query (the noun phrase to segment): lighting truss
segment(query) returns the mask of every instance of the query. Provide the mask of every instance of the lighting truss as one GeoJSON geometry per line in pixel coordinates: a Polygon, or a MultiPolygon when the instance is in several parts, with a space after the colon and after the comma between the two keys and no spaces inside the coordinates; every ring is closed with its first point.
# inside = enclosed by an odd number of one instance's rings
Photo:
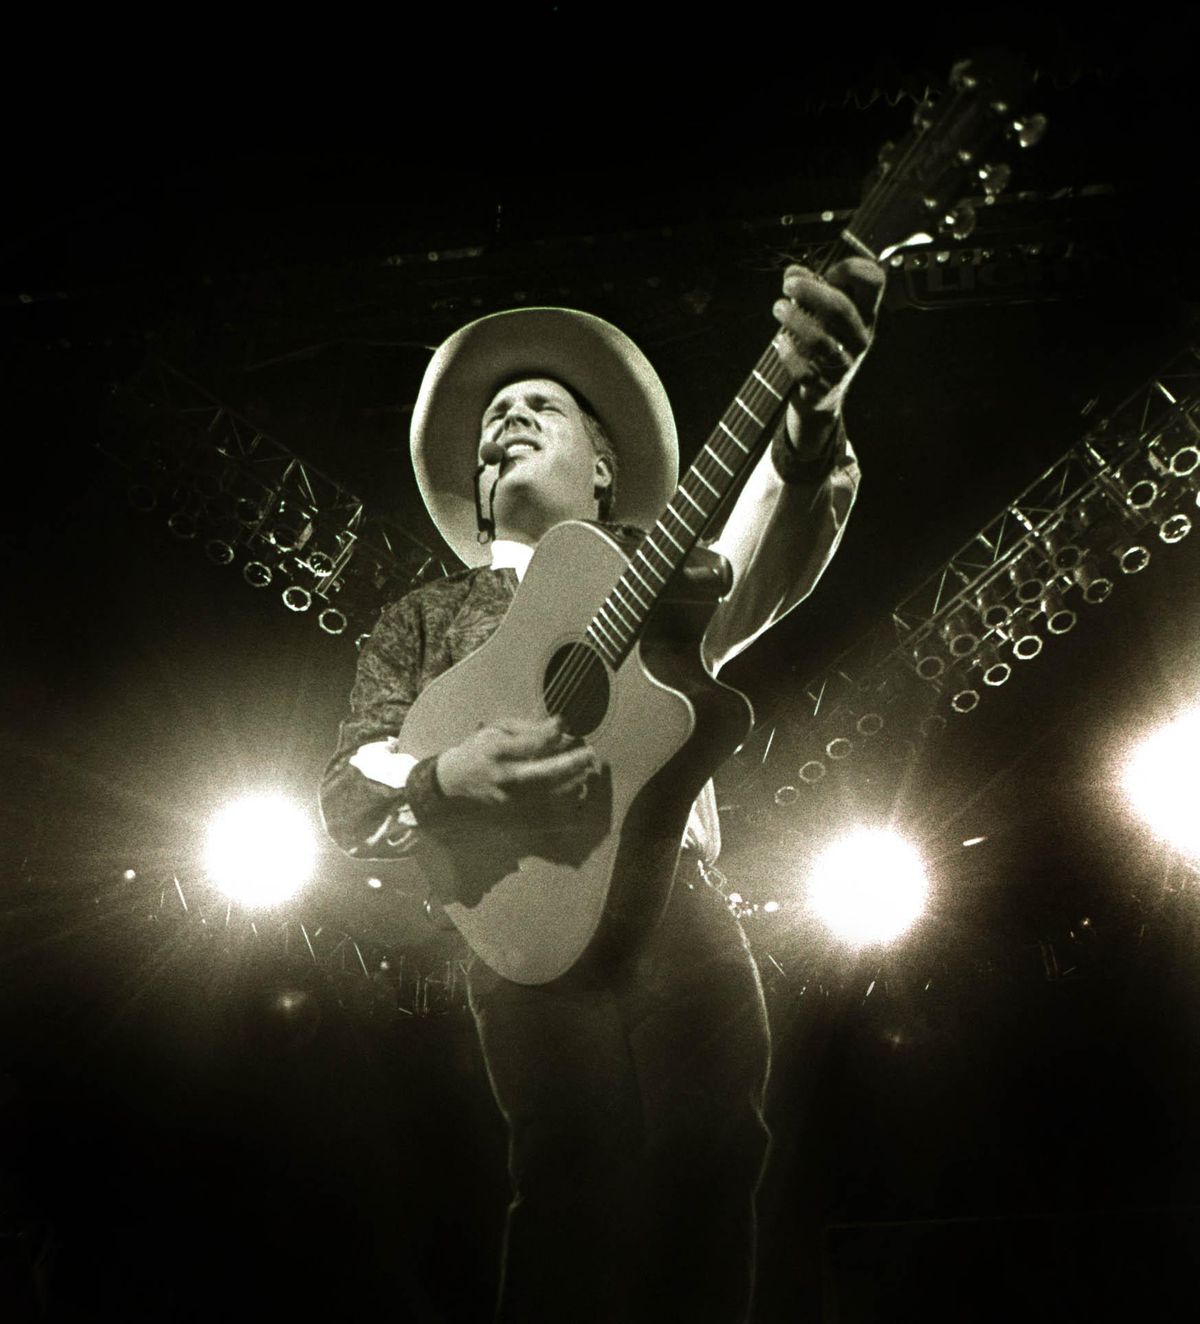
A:
{"type": "MultiPolygon", "coordinates": [[[[461,959],[436,960],[380,943],[361,940],[340,927],[279,913],[247,911],[208,889],[195,886],[173,874],[165,882],[138,884],[132,914],[165,929],[186,936],[190,943],[208,943],[218,957],[268,961],[272,958],[292,961],[321,971],[330,981],[340,1000],[355,1010],[384,1018],[430,1016],[467,1008],[466,963],[461,959]]],[[[128,888],[122,888],[111,898],[129,905],[128,888]]]]}
{"type": "MultiPolygon", "coordinates": [[[[1000,687],[1019,666],[1040,654],[1048,641],[1073,629],[1080,613],[1105,601],[1118,578],[1139,574],[1157,550],[1182,540],[1200,515],[1200,346],[1189,346],[1098,424],[963,546],[944,565],[894,607],[890,619],[859,640],[802,688],[803,711],[790,723],[804,750],[798,773],[799,783],[818,783],[829,769],[886,730],[906,745],[935,733],[951,718],[972,712],[989,690],[1000,687]]],[[[777,804],[793,801],[799,788],[787,785],[776,793],[777,804]]]]}
{"type": "Polygon", "coordinates": [[[362,500],[168,364],[153,359],[113,393],[119,424],[102,449],[132,472],[128,499],[139,510],[166,509],[168,529],[177,539],[201,543],[210,561],[227,566],[241,559],[242,580],[255,589],[279,589],[284,605],[294,612],[312,611],[321,629],[331,635],[347,634],[361,644],[383,602],[446,570],[435,554],[392,521],[367,513],[362,500]]]}

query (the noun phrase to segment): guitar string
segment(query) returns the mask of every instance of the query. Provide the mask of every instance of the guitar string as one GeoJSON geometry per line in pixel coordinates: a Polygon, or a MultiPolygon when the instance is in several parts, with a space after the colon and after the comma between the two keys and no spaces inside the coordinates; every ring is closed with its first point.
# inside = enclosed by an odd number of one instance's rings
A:
{"type": "MultiPolygon", "coordinates": [[[[548,710],[553,712],[558,704],[563,711],[578,691],[580,686],[594,681],[596,674],[594,666],[595,654],[589,646],[581,642],[574,645],[567,659],[560,667],[546,693],[545,699],[548,710]]],[[[692,466],[692,470],[703,478],[711,478],[719,482],[716,446],[720,445],[718,429],[714,433],[692,466]],[[706,461],[709,466],[706,471],[702,466],[706,461]]],[[[767,388],[758,383],[752,373],[739,392],[739,398],[750,398],[746,401],[766,413],[772,398],[767,388]]],[[[757,437],[749,446],[749,453],[753,453],[764,429],[756,425],[757,437]]],[[[635,635],[644,623],[644,615],[634,629],[635,635]]],[[[628,646],[620,631],[617,636],[623,647],[628,646]]],[[[600,616],[608,605],[607,599],[596,616],[600,616]]],[[[637,595],[626,584],[626,589],[637,600],[637,595]]],[[[628,567],[616,586],[624,582],[628,567]]],[[[735,480],[740,472],[740,467],[733,470],[735,480]]],[[[684,488],[687,481],[686,475],[679,487],[684,488]]],[[[713,509],[725,495],[721,492],[713,509]]],[[[673,508],[672,500],[664,514],[673,508]]],[[[615,587],[609,598],[617,592],[615,587]]]]}
{"type": "MultiPolygon", "coordinates": [[[[556,705],[566,706],[578,691],[579,686],[595,680],[594,651],[585,644],[580,643],[575,645],[565,661],[560,667],[546,693],[546,707],[553,712],[556,705]]],[[[629,572],[628,566],[597,615],[601,617],[623,583],[627,592],[639,605],[640,610],[634,610],[635,621],[634,635],[639,631],[649,610],[637,594],[625,580],[629,572]]],[[[719,481],[719,476],[716,472],[716,454],[709,452],[714,443],[711,439],[704,451],[691,468],[702,477],[710,477],[719,481]],[[701,467],[703,460],[713,461],[707,472],[701,467]]],[[[765,388],[757,387],[764,398],[760,399],[751,393],[751,387],[757,386],[752,376],[741,394],[749,396],[758,409],[764,409],[768,398],[765,388]]],[[[628,647],[628,641],[623,637],[629,626],[623,628],[611,627],[623,648],[628,647]]],[[[648,535],[639,546],[640,550],[652,535],[648,535]]],[[[668,512],[673,508],[673,502],[668,505],[668,512]]],[[[633,610],[626,603],[625,611],[633,610]]],[[[686,484],[686,477],[680,487],[686,484]]]]}
{"type": "MultiPolygon", "coordinates": [[[[564,711],[583,685],[596,682],[597,674],[594,664],[596,655],[586,643],[575,643],[547,689],[545,700],[548,711],[564,711]]],[[[750,397],[748,401],[768,415],[767,427],[771,426],[773,411],[769,408],[772,398],[768,388],[758,383],[752,371],[738,394],[738,398],[750,397]]],[[[716,451],[712,448],[719,443],[719,428],[715,430],[689,471],[719,481],[715,463],[716,451]],[[706,462],[710,463],[707,471],[702,467],[706,462]]],[[[755,439],[748,445],[744,462],[755,452],[766,428],[755,424],[755,439]]],[[[760,358],[756,370],[763,368],[769,370],[770,365],[764,362],[770,353],[778,367],[778,354],[772,342],[760,358]]],[[[616,592],[615,588],[595,617],[601,617],[616,592]]],[[[624,649],[629,643],[622,637],[624,630],[614,630],[624,649]]],[[[639,631],[644,623],[644,617],[635,626],[634,635],[639,631]]],[[[822,265],[827,269],[833,259],[832,253],[822,265]]],[[[680,484],[680,490],[686,490],[687,474],[680,484]]],[[[741,465],[734,469],[734,480],[741,473],[741,465]]],[[[624,582],[628,567],[618,582],[617,588],[624,582]]],[[[725,493],[721,492],[714,507],[714,512],[725,493]]],[[[674,508],[674,497],[664,513],[674,508]]],[[[838,240],[834,247],[834,252],[842,241],[838,240]]],[[[774,403],[778,408],[778,398],[774,396],[774,403]]],[[[732,404],[725,413],[732,410],[732,404]]]]}
{"type": "MultiPolygon", "coordinates": [[[[584,684],[596,688],[595,651],[585,643],[576,642],[557,672],[545,695],[546,708],[551,712],[564,712],[584,684]]],[[[713,447],[720,430],[716,429],[678,487],[685,492],[687,480],[692,471],[704,478],[717,480],[719,494],[713,507],[714,514],[729,487],[722,491],[713,447]]],[[[771,398],[767,389],[759,384],[752,373],[738,392],[738,397],[768,414],[768,428],[774,420],[770,415],[779,411],[765,409],[771,398]]],[[[849,248],[839,236],[818,268],[822,274],[830,268],[839,255],[839,249],[849,248]]],[[[766,428],[755,424],[755,437],[748,447],[744,463],[754,454],[766,428]]],[[[593,619],[601,617],[609,607],[609,603],[628,574],[628,567],[593,619]]],[[[646,609],[635,612],[634,636],[644,626],[646,609]]],[[[624,652],[630,644],[623,638],[624,630],[616,630],[617,636],[624,652]]],[[[773,342],[759,359],[760,366],[769,351],[778,359],[773,342]]],[[[743,465],[734,468],[733,482],[740,476],[743,465]]],[[[663,514],[671,512],[674,506],[674,497],[663,514]]],[[[637,599],[637,595],[626,585],[626,591],[637,599]]],[[[648,535],[639,546],[639,550],[652,535],[648,535]]]]}
{"type": "MultiPolygon", "coordinates": [[[[932,125],[914,136],[900,157],[893,162],[891,170],[878,181],[843,231],[831,244],[829,251],[816,266],[817,273],[823,275],[838,261],[855,250],[843,238],[847,231],[853,234],[855,226],[869,226],[887,208],[911,166],[912,157],[928,142],[932,125]]],[[[549,711],[564,711],[583,685],[595,682],[598,649],[580,640],[573,645],[546,692],[545,701],[549,711]]],[[[711,467],[706,473],[701,466],[715,461],[716,452],[709,453],[716,437],[714,432],[689,470],[704,478],[719,478],[711,467]]],[[[957,88],[952,91],[948,105],[940,108],[939,119],[948,120],[965,92],[957,88]]],[[[751,375],[738,393],[739,399],[753,391],[766,394],[751,375]]],[[[629,572],[628,567],[593,619],[602,615],[629,572]]],[[[645,623],[647,609],[642,607],[634,632],[635,637],[645,623]]],[[[623,631],[611,626],[625,652],[632,642],[622,639],[623,631]]],[[[753,454],[765,428],[756,426],[758,435],[749,448],[753,454]]],[[[673,508],[674,497],[663,514],[672,513],[688,526],[673,508]]],[[[689,475],[685,475],[679,486],[684,490],[689,475]]],[[[725,495],[723,490],[718,497],[714,512],[725,495]]],[[[626,585],[627,592],[640,601],[637,594],[626,585]]],[[[734,472],[735,481],[742,469],[739,465],[734,472]]],[[[755,399],[754,403],[762,405],[768,401],[755,399]]],[[[639,546],[639,550],[652,535],[648,535],[639,546]]]]}

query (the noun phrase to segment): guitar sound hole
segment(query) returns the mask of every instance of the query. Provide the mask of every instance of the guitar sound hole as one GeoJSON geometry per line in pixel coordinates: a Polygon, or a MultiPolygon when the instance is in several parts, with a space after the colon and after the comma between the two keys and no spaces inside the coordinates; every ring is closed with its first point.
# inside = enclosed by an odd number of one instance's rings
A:
{"type": "Polygon", "coordinates": [[[604,662],[589,644],[580,642],[564,645],[555,652],[546,669],[543,684],[543,694],[547,710],[551,715],[563,715],[566,731],[573,736],[584,737],[597,728],[607,712],[610,693],[610,682],[604,662]]]}

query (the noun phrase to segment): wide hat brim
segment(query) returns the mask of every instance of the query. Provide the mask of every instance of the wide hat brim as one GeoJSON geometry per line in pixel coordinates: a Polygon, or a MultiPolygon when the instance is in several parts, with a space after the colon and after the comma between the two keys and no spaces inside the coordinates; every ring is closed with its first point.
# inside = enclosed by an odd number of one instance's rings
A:
{"type": "Polygon", "coordinates": [[[628,336],[602,318],[572,309],[535,306],[488,315],[460,329],[439,347],[427,367],[413,412],[410,437],[414,472],[428,511],[445,541],[467,566],[488,564],[491,553],[478,537],[474,487],[482,414],[501,385],[522,378],[550,377],[581,394],[598,415],[616,454],[619,479],[611,519],[649,529],[667,504],[678,482],[678,439],[673,415],[664,387],[647,358],[628,336]]]}

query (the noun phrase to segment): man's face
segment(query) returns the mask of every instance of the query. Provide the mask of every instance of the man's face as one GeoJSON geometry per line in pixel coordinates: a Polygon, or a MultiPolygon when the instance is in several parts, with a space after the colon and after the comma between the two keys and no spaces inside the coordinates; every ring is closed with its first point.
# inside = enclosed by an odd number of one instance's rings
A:
{"type": "MultiPolygon", "coordinates": [[[[567,518],[593,518],[596,510],[595,489],[607,481],[607,462],[596,455],[579,406],[566,388],[551,379],[528,379],[510,383],[497,392],[483,413],[480,446],[493,442],[504,450],[493,500],[497,527],[525,524],[522,507],[546,513],[554,523],[567,518]]],[[[490,491],[490,476],[484,475],[484,492],[490,491]]]]}

